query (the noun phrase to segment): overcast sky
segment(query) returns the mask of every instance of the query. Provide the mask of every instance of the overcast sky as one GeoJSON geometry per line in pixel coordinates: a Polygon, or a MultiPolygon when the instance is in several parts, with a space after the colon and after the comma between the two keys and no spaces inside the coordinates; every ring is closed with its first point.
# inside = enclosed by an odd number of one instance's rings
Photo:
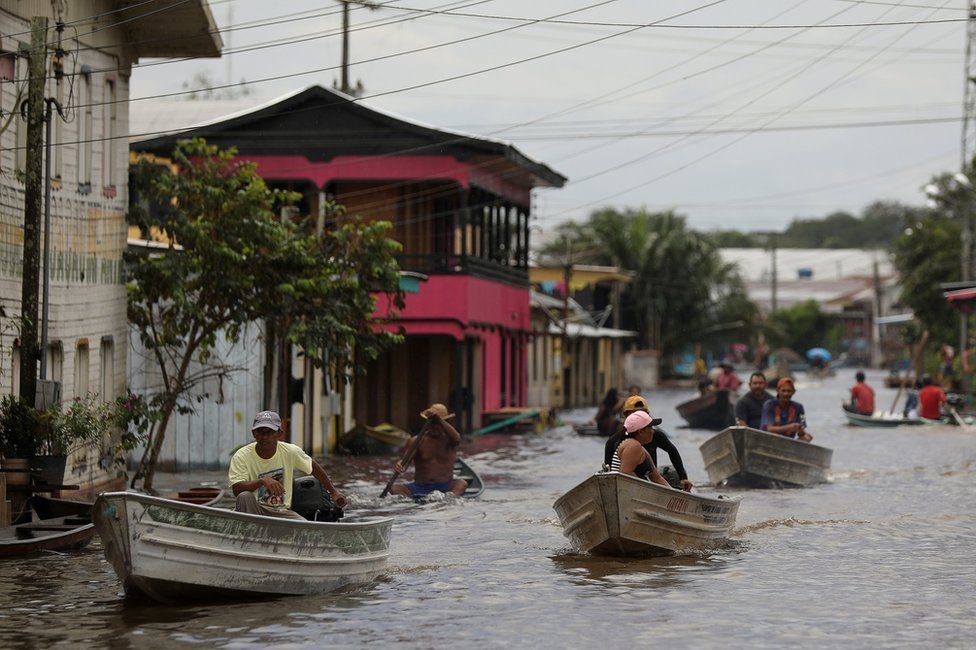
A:
{"type": "MultiPolygon", "coordinates": [[[[365,103],[418,121],[506,140],[570,178],[565,188],[536,192],[536,216],[545,230],[566,219],[582,219],[597,206],[676,208],[697,228],[783,229],[794,216],[821,216],[835,210],[857,211],[877,198],[922,203],[920,188],[932,174],[959,168],[966,10],[964,0],[651,0],[584,1],[580,0],[487,1],[379,0],[386,8],[352,11],[351,58],[351,76],[365,84],[365,103]],[[800,25],[946,20],[950,22],[862,27],[725,29],[704,26],[800,25]],[[495,17],[546,18],[566,13],[560,20],[625,24],[617,25],[528,23],[495,17]],[[411,90],[400,90],[538,56],[535,60],[411,90]],[[703,26],[693,29],[630,26],[658,21],[690,11],[663,24],[703,26]],[[370,62],[364,60],[459,40],[467,41],[370,62]],[[433,9],[470,15],[429,14],[402,9],[433,9]],[[868,127],[865,122],[901,123],[868,127]]],[[[226,50],[284,40],[306,40],[207,60],[135,67],[132,79],[132,98],[180,90],[194,74],[205,70],[217,83],[246,78],[256,103],[314,83],[332,85],[340,58],[340,4],[326,0],[212,0],[211,9],[220,28],[290,19],[224,33],[226,50]],[[319,70],[285,79],[280,76],[319,70]]]]}

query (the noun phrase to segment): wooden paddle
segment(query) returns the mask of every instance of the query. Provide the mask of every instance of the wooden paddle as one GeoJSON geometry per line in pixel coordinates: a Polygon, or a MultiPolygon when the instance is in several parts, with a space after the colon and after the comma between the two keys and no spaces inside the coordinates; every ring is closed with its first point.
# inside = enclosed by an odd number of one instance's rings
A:
{"type": "MultiPolygon", "coordinates": [[[[432,422],[432,418],[428,418],[417,435],[413,444],[408,447],[400,461],[401,465],[406,468],[412,460],[417,450],[422,439],[427,433],[432,422]]],[[[401,472],[394,471],[392,476],[381,493],[380,498],[385,498],[389,493],[398,477],[400,476],[401,472]]]]}
{"type": "Polygon", "coordinates": [[[949,412],[956,423],[958,425],[963,428],[967,429],[971,427],[963,420],[963,419],[953,406],[948,407],[949,412]]]}
{"type": "Polygon", "coordinates": [[[894,414],[897,405],[902,393],[906,387],[909,375],[914,369],[917,381],[920,377],[918,370],[919,364],[919,358],[921,354],[929,336],[928,330],[924,330],[922,334],[917,348],[913,357],[911,365],[907,368],[890,409],[890,413],[894,414]]]}

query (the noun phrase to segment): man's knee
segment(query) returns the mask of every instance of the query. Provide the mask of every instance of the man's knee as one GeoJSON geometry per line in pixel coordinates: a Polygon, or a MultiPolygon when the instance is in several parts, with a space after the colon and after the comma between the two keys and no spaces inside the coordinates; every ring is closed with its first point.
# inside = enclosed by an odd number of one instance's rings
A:
{"type": "Polygon", "coordinates": [[[259,512],[259,506],[255,494],[250,491],[243,491],[236,496],[235,510],[239,512],[254,513],[259,512]]]}
{"type": "Polygon", "coordinates": [[[462,479],[457,479],[453,481],[451,488],[451,492],[458,496],[462,495],[466,490],[468,486],[468,482],[462,479]]]}

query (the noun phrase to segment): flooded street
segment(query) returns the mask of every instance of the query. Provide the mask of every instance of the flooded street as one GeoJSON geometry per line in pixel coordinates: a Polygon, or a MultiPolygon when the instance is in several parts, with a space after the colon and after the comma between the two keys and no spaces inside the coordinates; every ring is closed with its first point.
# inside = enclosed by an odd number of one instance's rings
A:
{"type": "MultiPolygon", "coordinates": [[[[976,544],[976,433],[953,427],[852,428],[846,425],[839,405],[853,381],[853,370],[841,370],[838,377],[810,383],[801,374],[796,399],[805,405],[815,443],[834,449],[831,483],[809,489],[722,491],[743,496],[732,546],[701,556],[630,560],[590,558],[573,554],[551,509],[552,501],[600,466],[604,439],[577,437],[568,425],[540,435],[490,435],[465,442],[463,454],[486,482],[485,494],[473,503],[448,500],[422,505],[380,502],[377,497],[394,459],[330,457],[325,465],[353,500],[349,517],[366,508],[396,515],[387,576],[372,585],[326,596],[234,604],[175,607],[127,603],[97,541],[80,554],[0,562],[0,578],[8,587],[0,596],[0,635],[4,646],[145,648],[181,645],[220,647],[354,647],[380,643],[400,647],[549,647],[653,646],[666,641],[679,647],[894,646],[970,647],[976,627],[976,544]]],[[[650,407],[680,448],[692,482],[707,482],[698,448],[712,433],[683,429],[673,406],[691,396],[687,389],[651,392],[650,407]]],[[[878,405],[887,408],[894,395],[876,371],[867,377],[878,393],[878,405]]],[[[208,473],[166,480],[224,480],[224,474],[208,473]]],[[[567,421],[587,420],[591,412],[563,413],[567,421]]]]}

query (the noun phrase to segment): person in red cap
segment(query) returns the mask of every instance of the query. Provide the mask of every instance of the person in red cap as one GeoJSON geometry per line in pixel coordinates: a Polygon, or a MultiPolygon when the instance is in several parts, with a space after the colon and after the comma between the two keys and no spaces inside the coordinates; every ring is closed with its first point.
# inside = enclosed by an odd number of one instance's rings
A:
{"type": "Polygon", "coordinates": [[[795,387],[792,378],[784,377],[777,382],[777,399],[768,401],[764,404],[760,426],[761,430],[809,442],[813,437],[806,430],[805,412],[803,405],[791,399],[795,392],[795,387]]]}
{"type": "Polygon", "coordinates": [[[654,424],[660,424],[662,420],[652,418],[650,414],[645,411],[636,411],[627,417],[624,423],[625,437],[614,452],[611,465],[611,471],[619,472],[654,482],[669,488],[672,487],[660,473],[643,445],[650,443],[654,436],[654,424]]]}

